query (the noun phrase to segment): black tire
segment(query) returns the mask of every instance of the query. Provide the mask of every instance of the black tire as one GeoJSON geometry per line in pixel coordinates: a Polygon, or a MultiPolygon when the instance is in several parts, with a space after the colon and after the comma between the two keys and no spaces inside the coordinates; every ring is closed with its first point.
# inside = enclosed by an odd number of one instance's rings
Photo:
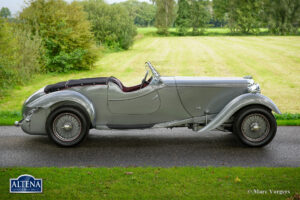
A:
{"type": "Polygon", "coordinates": [[[90,125],[89,121],[80,109],[75,107],[60,107],[52,112],[48,117],[46,123],[46,130],[50,139],[57,144],[61,146],[68,147],[77,145],[85,139],[88,134],[90,125]]]}
{"type": "Polygon", "coordinates": [[[256,106],[250,106],[243,109],[238,112],[235,118],[233,125],[233,131],[234,133],[242,144],[252,147],[261,147],[266,145],[270,143],[276,134],[277,130],[277,124],[275,118],[269,109],[262,106],[254,105],[256,106]]]}

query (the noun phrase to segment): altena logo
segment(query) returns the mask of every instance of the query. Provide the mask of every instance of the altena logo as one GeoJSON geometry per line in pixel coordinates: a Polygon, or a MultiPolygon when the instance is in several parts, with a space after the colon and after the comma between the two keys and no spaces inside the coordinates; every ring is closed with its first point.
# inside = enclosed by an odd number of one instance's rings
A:
{"type": "Polygon", "coordinates": [[[17,178],[16,179],[12,178],[10,180],[10,193],[42,193],[42,179],[37,179],[32,176],[27,174],[22,174],[24,175],[21,175],[17,178]]]}

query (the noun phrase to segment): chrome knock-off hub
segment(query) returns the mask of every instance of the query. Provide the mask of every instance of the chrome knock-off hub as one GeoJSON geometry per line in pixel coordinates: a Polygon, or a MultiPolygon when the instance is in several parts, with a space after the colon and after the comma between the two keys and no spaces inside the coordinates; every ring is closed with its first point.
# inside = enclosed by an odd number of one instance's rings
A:
{"type": "Polygon", "coordinates": [[[82,125],[80,120],[75,114],[71,113],[61,113],[54,119],[53,124],[53,132],[56,137],[62,141],[71,141],[75,139],[80,136],[82,125]]]}
{"type": "Polygon", "coordinates": [[[263,115],[259,113],[254,113],[249,115],[244,118],[241,124],[241,130],[244,137],[248,140],[252,142],[257,142],[261,141],[267,137],[269,133],[270,129],[270,124],[267,118],[263,115]]]}
{"type": "Polygon", "coordinates": [[[250,126],[250,130],[255,132],[260,130],[260,128],[259,124],[255,122],[256,123],[252,123],[250,126]]]}
{"type": "Polygon", "coordinates": [[[72,125],[68,123],[64,124],[63,128],[65,131],[69,131],[72,130],[72,125]]]}

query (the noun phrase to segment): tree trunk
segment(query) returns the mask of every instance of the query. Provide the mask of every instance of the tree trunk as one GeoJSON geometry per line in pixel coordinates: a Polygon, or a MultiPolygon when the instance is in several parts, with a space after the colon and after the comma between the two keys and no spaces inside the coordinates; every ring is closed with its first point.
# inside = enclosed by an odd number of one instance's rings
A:
{"type": "Polygon", "coordinates": [[[167,29],[168,26],[168,9],[167,0],[165,0],[165,11],[166,9],[165,18],[165,25],[167,29]]]}

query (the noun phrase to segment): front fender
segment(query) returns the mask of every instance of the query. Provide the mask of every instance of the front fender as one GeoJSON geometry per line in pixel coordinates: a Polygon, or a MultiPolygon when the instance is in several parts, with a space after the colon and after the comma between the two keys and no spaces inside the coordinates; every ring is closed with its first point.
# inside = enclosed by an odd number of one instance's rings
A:
{"type": "Polygon", "coordinates": [[[89,116],[91,122],[94,127],[95,123],[95,120],[96,114],[94,106],[92,102],[86,97],[80,93],[72,90],[65,90],[63,91],[59,91],[47,94],[33,101],[27,105],[27,107],[32,108],[40,108],[47,109],[51,107],[53,105],[60,102],[66,102],[64,101],[72,102],[76,103],[82,106],[87,112],[89,116]]]}
{"type": "Polygon", "coordinates": [[[239,96],[234,99],[227,104],[213,120],[200,130],[197,132],[203,132],[212,130],[218,127],[226,121],[235,113],[242,108],[246,106],[258,104],[258,105],[262,105],[267,107],[279,114],[281,114],[281,113],[278,108],[274,103],[272,100],[265,96],[260,94],[247,93],[239,96]]]}

